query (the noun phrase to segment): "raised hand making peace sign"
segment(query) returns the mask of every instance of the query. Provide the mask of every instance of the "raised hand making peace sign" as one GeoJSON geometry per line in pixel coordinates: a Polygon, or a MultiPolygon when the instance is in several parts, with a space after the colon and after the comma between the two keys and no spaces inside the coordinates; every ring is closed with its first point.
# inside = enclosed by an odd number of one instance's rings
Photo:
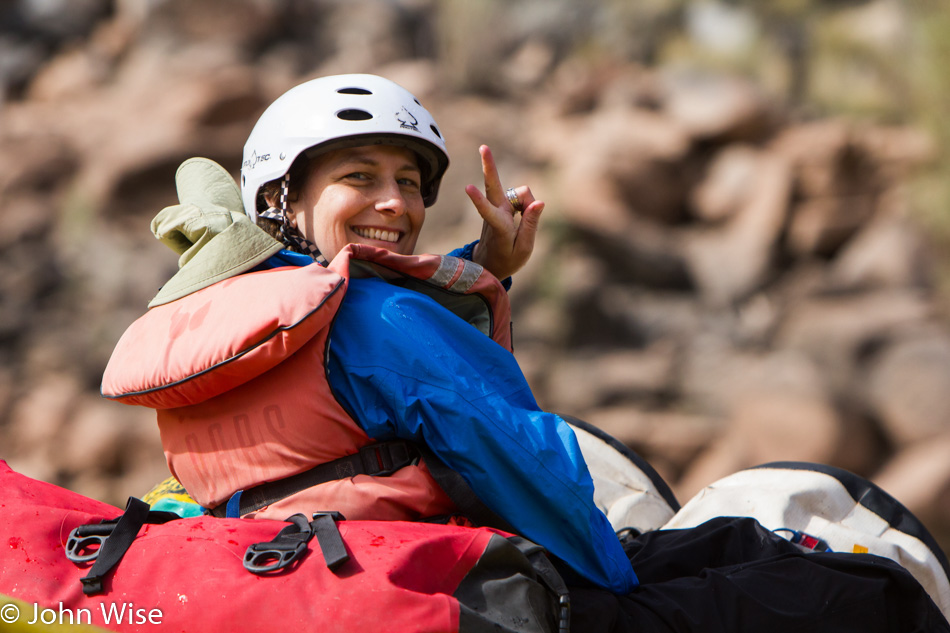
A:
{"type": "Polygon", "coordinates": [[[544,208],[544,202],[535,199],[529,187],[521,186],[505,190],[501,183],[495,161],[491,151],[487,145],[479,147],[485,183],[485,194],[474,185],[468,185],[465,190],[484,221],[480,240],[474,250],[473,259],[501,280],[511,276],[525,265],[532,253],[541,214],[544,208]],[[520,221],[515,217],[520,211],[521,215],[520,221]]]}

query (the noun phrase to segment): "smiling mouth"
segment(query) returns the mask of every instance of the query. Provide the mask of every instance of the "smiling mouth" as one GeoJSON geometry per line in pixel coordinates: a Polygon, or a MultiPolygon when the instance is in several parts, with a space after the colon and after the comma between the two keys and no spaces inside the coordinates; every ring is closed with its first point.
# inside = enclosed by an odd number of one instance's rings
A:
{"type": "Polygon", "coordinates": [[[398,242],[402,232],[362,227],[354,227],[352,230],[358,235],[363,238],[370,239],[392,243],[398,242]]]}

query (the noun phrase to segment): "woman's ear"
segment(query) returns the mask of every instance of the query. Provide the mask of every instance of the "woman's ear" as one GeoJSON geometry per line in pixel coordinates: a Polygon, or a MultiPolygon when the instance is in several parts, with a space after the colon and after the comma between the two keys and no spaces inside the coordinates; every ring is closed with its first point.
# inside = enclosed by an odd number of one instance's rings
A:
{"type": "Polygon", "coordinates": [[[264,201],[269,208],[277,208],[277,201],[278,197],[276,192],[271,190],[268,188],[261,192],[264,201]]]}
{"type": "MultiPolygon", "coordinates": [[[[266,191],[262,193],[265,202],[269,208],[275,209],[279,208],[278,203],[279,194],[273,191],[266,191]]],[[[296,227],[296,222],[295,213],[290,203],[288,205],[285,214],[288,224],[293,227],[296,227]]]]}

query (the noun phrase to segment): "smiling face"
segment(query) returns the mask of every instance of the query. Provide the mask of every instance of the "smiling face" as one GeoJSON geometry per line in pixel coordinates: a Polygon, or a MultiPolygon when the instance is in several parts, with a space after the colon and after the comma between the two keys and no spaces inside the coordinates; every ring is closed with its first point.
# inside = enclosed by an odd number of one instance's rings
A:
{"type": "Polygon", "coordinates": [[[290,200],[288,218],[301,234],[316,245],[327,260],[332,260],[348,243],[366,244],[406,255],[412,254],[425,218],[425,208],[420,188],[421,176],[416,155],[409,149],[388,145],[373,145],[329,151],[314,158],[307,169],[304,183],[296,200],[290,200]]]}

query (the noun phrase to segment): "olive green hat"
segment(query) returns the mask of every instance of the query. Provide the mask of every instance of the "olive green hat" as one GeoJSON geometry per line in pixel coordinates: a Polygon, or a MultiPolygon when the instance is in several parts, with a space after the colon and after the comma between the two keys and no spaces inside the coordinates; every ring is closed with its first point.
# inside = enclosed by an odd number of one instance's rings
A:
{"type": "Polygon", "coordinates": [[[217,163],[205,158],[191,158],[182,163],[176,173],[176,185],[180,204],[166,207],[152,220],[151,229],[155,237],[180,255],[179,270],[160,290],[149,304],[150,308],[173,301],[225,279],[250,270],[282,249],[282,245],[256,225],[245,215],[239,188],[229,173],[217,163]]]}

